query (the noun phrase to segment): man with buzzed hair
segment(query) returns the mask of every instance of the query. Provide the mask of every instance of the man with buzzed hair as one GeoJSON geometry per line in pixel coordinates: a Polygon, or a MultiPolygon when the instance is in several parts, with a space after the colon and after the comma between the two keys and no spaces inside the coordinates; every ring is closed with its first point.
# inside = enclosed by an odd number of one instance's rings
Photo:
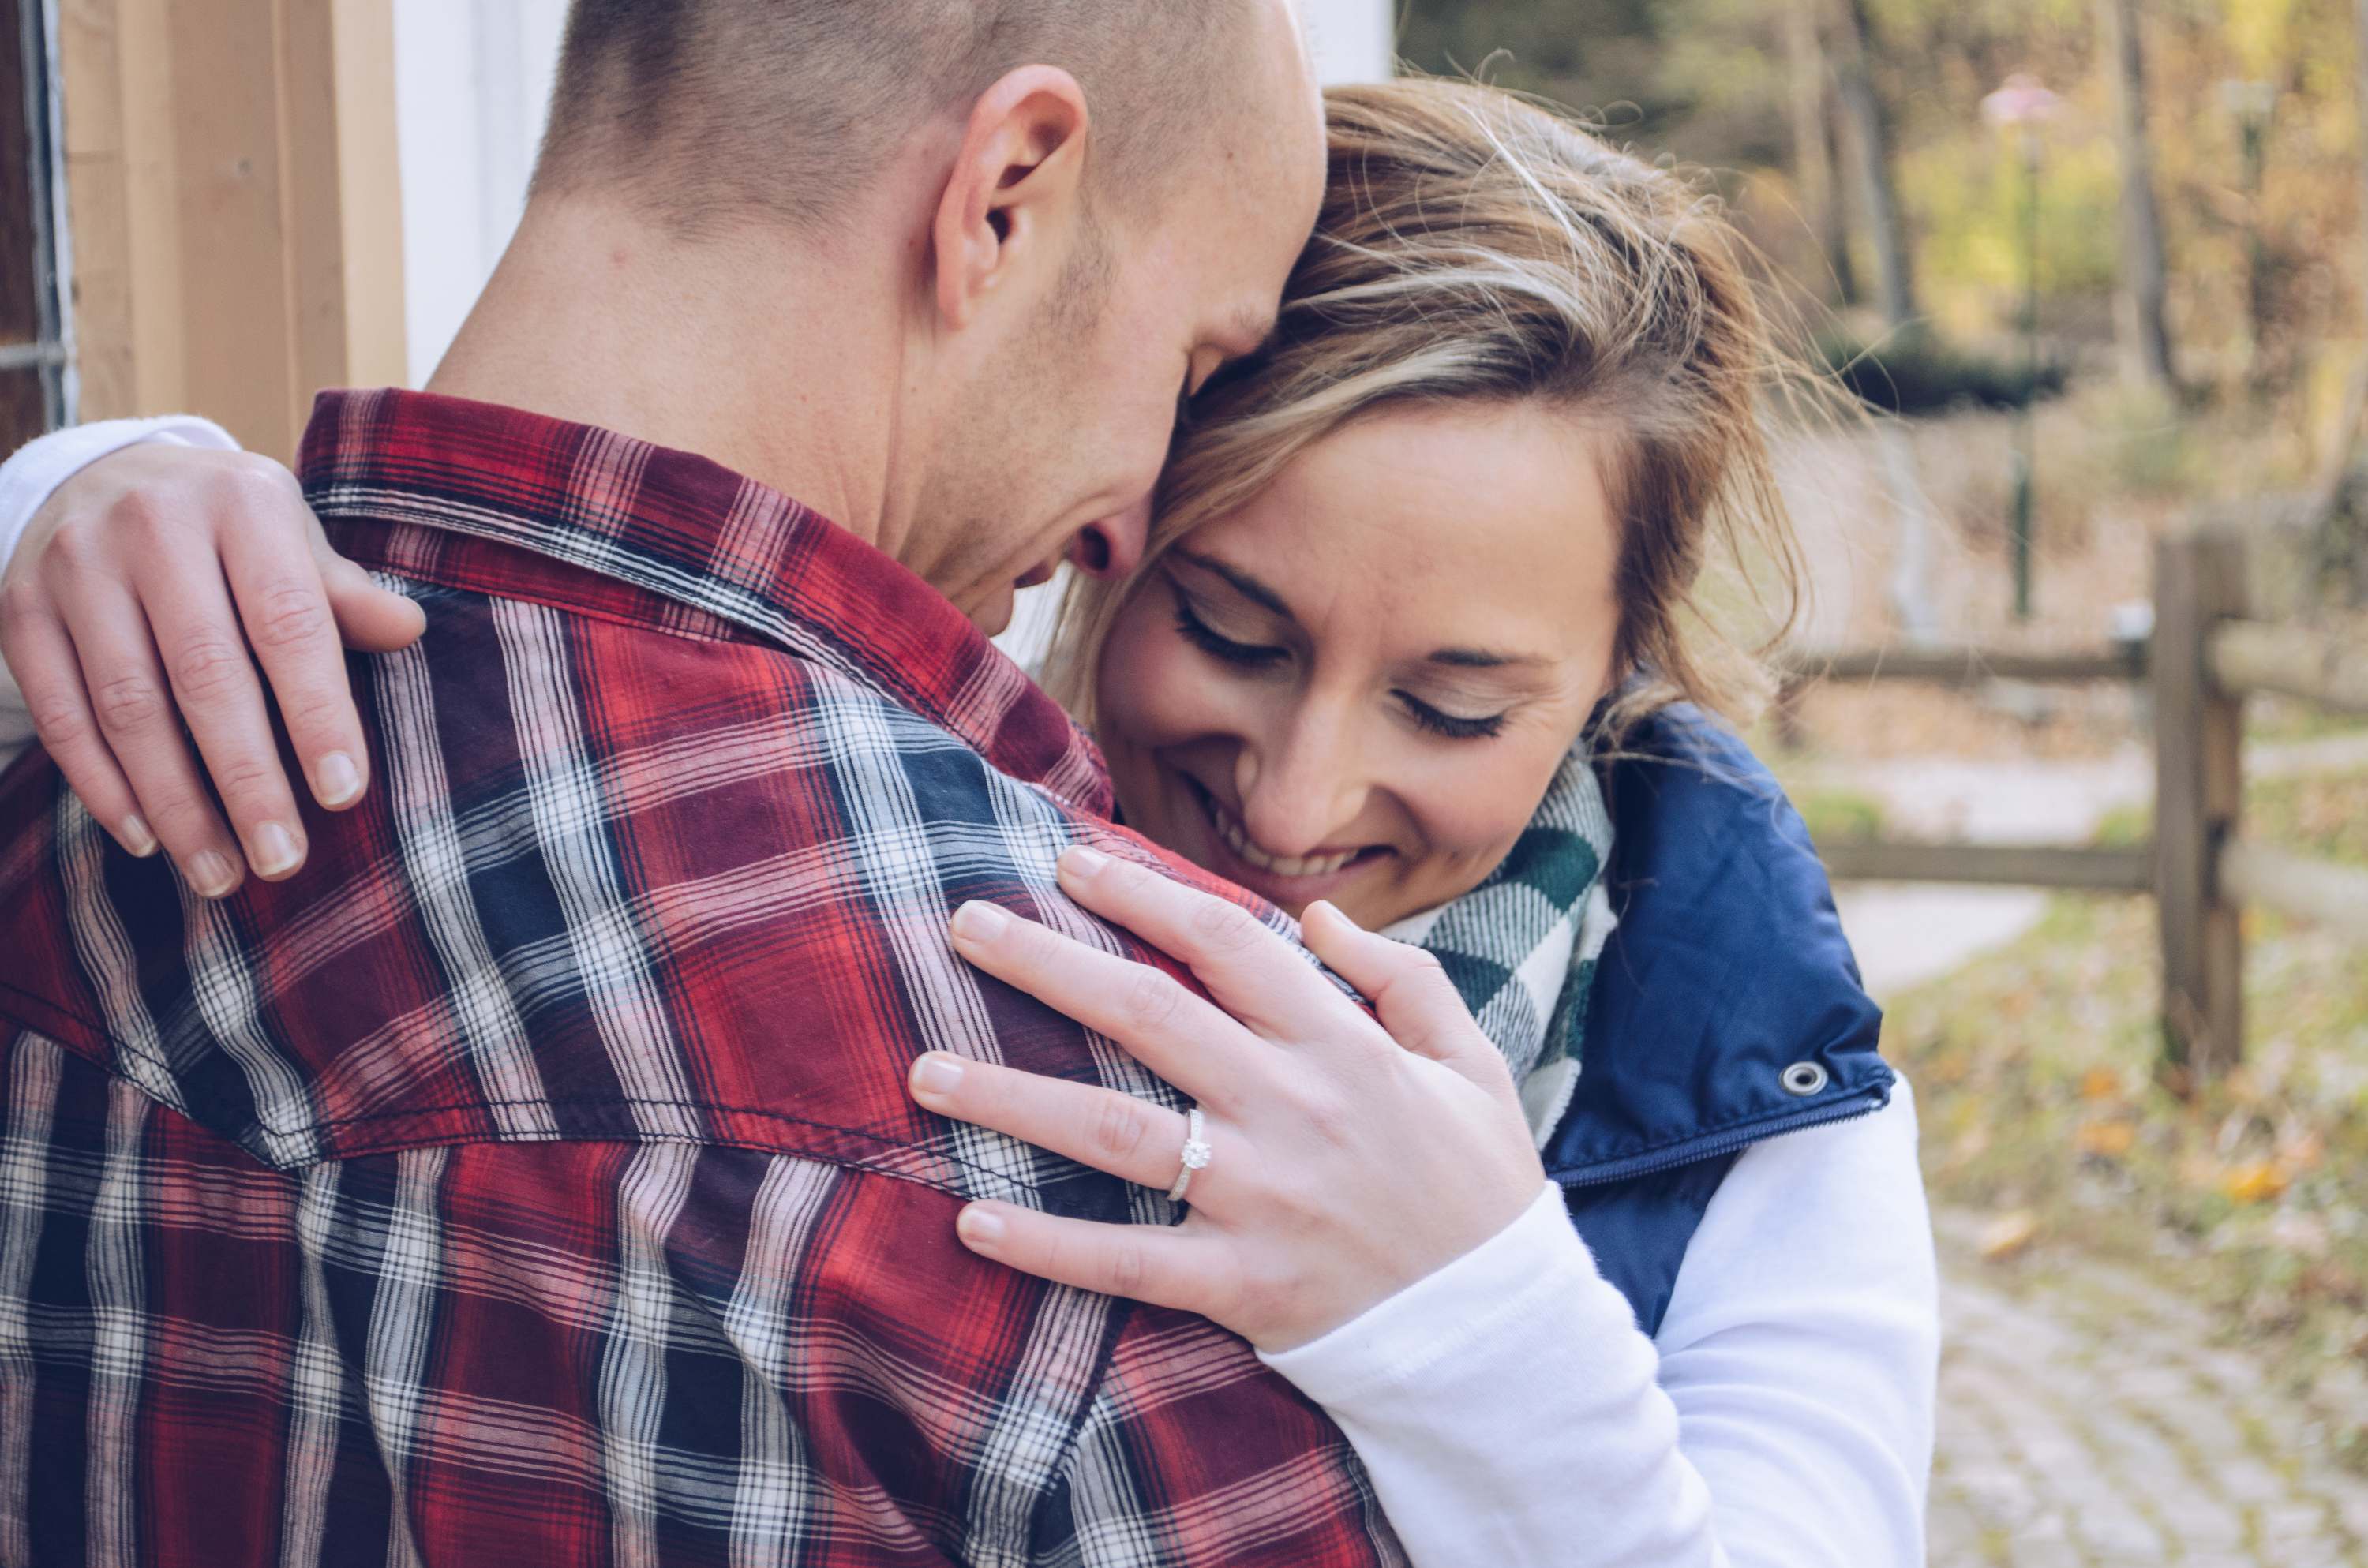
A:
{"type": "MultiPolygon", "coordinates": [[[[95,462],[55,496],[11,568],[6,652],[28,686],[106,694],[102,712],[42,702],[49,761],[17,766],[0,790],[0,1563],[1372,1563],[1396,1556],[1360,1470],[1331,1425],[1208,1322],[1015,1275],[959,1244],[954,1215],[979,1196],[1101,1219],[1172,1219],[1166,1199],[913,1106],[905,1078],[928,1049],[1178,1098],[1076,1025],[956,961],[945,922],[965,899],[995,899],[1150,962],[1167,961],[1059,899],[1053,858],[1088,839],[1128,856],[1091,743],[985,641],[1024,583],[1072,551],[1089,570],[1132,566],[1179,395],[1262,337],[1321,195],[1321,107],[1285,0],[583,0],[571,18],[555,119],[523,224],[427,392],[324,393],[298,460],[306,500],[379,585],[335,584],[348,630],[402,651],[352,667],[359,714],[305,676],[334,631],[266,614],[249,619],[317,808],[291,802],[251,687],[186,677],[242,636],[205,529],[187,527],[190,464],[212,463],[222,518],[302,513],[268,463],[178,450],[165,489],[148,446],[95,462]],[[152,577],[155,640],[58,612],[39,588],[57,561],[152,577]],[[161,647],[238,831],[222,829],[170,716],[161,647]]],[[[234,550],[229,574],[251,606],[302,564],[234,550]]]]}
{"type": "Polygon", "coordinates": [[[699,0],[677,6],[635,0],[582,0],[573,7],[535,190],[547,194],[588,185],[637,189],[687,228],[759,210],[812,232],[829,226],[881,169],[917,119],[946,103],[972,102],[1015,63],[1059,60],[1095,108],[1092,187],[1098,200],[1136,219],[1201,166],[1190,153],[1256,112],[1259,80],[1246,58],[1242,0],[699,0]]]}

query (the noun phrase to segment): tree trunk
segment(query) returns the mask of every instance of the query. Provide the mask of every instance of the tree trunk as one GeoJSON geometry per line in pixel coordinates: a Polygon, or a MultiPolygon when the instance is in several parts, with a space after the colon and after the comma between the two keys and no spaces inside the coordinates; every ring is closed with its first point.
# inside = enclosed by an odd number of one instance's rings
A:
{"type": "Polygon", "coordinates": [[[1790,82],[1790,113],[1796,180],[1804,222],[1823,256],[1841,303],[1852,303],[1856,294],[1840,206],[1835,187],[1833,155],[1828,131],[1827,70],[1819,30],[1816,0],[1786,0],[1785,17],[1790,82]]]}
{"type": "Polygon", "coordinates": [[[1843,139],[1876,267],[1877,302],[1886,327],[1897,331],[1912,323],[1914,312],[1908,261],[1890,176],[1886,129],[1870,74],[1866,40],[1868,31],[1862,0],[1837,0],[1834,62],[1837,92],[1847,133],[1843,139]]]}
{"type": "MultiPolygon", "coordinates": [[[[2368,127],[2368,0],[2355,0],[2356,58],[2355,75],[2360,100],[2359,110],[2363,127],[2368,127]]],[[[2363,245],[2368,245],[2368,154],[2363,154],[2361,168],[2362,184],[2361,214],[2363,245]]],[[[2368,265],[2362,265],[2362,285],[2368,285],[2368,265]]],[[[2344,431],[2345,439],[2350,439],[2351,430],[2344,431]]],[[[2363,263],[2368,263],[2368,253],[2363,253],[2363,263]]]]}
{"type": "MultiPolygon", "coordinates": [[[[2340,501],[2353,443],[2364,413],[2368,413],[2368,343],[2364,343],[2351,376],[2338,424],[2320,461],[2312,494],[2312,519],[2322,537],[2322,551],[2328,551],[2332,542],[2327,536],[2340,501]]],[[[2355,72],[2362,126],[2368,126],[2368,0],[2355,0],[2356,63],[2355,72]]],[[[2361,167],[2362,179],[2362,266],[2360,279],[2363,291],[2363,329],[2368,331],[2368,155],[2363,155],[2361,167]]],[[[2353,554],[2351,564],[2353,582],[2368,585],[2368,557],[2353,554]]]]}
{"type": "Polygon", "coordinates": [[[2131,384],[2169,389],[2174,384],[2164,316],[2167,269],[2151,179],[2151,163],[2146,131],[2146,100],[2135,0],[2099,0],[2101,40],[2111,90],[2113,125],[2121,178],[2120,227],[2120,283],[2116,297],[2116,337],[2123,380],[2131,384]]]}

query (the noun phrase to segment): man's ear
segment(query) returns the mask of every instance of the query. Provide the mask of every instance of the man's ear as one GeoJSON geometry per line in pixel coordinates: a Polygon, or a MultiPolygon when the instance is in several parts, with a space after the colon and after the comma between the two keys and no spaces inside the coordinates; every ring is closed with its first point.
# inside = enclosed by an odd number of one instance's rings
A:
{"type": "Polygon", "coordinates": [[[1083,90],[1069,73],[1052,66],[1031,65],[1014,71],[993,85],[976,102],[966,123],[962,146],[938,209],[933,227],[938,306],[950,325],[968,326],[985,300],[1014,276],[1061,256],[1064,236],[1081,221],[1088,116],[1083,90]]]}

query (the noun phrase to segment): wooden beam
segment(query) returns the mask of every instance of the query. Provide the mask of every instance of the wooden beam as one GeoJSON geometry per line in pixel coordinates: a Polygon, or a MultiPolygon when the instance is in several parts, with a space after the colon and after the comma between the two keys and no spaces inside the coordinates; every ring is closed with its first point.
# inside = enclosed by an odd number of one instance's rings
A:
{"type": "Polygon", "coordinates": [[[218,418],[251,449],[290,458],[317,391],[327,386],[403,381],[399,191],[395,170],[391,0],[74,0],[62,16],[62,87],[85,418],[190,410],[218,418]]]}
{"type": "Polygon", "coordinates": [[[2236,697],[2255,689],[2300,697],[2324,706],[2354,712],[2368,712],[2368,639],[2356,631],[2349,637],[2302,626],[2231,619],[2215,628],[2209,643],[2210,668],[2219,689],[2236,697]]]}
{"type": "Polygon", "coordinates": [[[2368,871],[2294,855],[2239,840],[2222,846],[2219,861],[2220,888],[2225,897],[2240,904],[2259,904],[2316,922],[2354,940],[2368,942],[2368,871]]]}
{"type": "Polygon", "coordinates": [[[2220,847],[2233,837],[2240,804],[2241,702],[2212,680],[2207,659],[2217,625],[2246,610],[2244,556],[2240,541],[2226,536],[2189,536],[2164,540],[2157,547],[2153,675],[2156,704],[2157,891],[2164,966],[2165,1080],[2180,1090],[2224,1072],[2238,1060],[2242,1047],[2241,965],[2238,905],[2222,896],[2217,875],[2220,847]]]}
{"type": "Polygon", "coordinates": [[[1952,686],[1973,686],[1998,679],[2050,682],[2145,679],[2147,672],[2147,651],[2142,644],[2123,650],[2068,654],[2023,654],[1972,648],[1936,650],[1861,650],[1797,656],[1787,662],[1787,679],[1796,682],[1908,680],[1952,686]]]}
{"type": "Polygon", "coordinates": [[[360,387],[408,384],[399,143],[393,57],[393,0],[332,0],[345,334],[344,384],[360,387]]]}
{"type": "Polygon", "coordinates": [[[2154,855],[2151,846],[2107,849],[2061,846],[1912,843],[1885,841],[1836,841],[1816,846],[1830,876],[1837,880],[1904,881],[2025,886],[2135,892],[2151,890],[2154,879],[2154,855]]]}
{"type": "Polygon", "coordinates": [[[300,176],[284,156],[278,7],[262,0],[171,0],[168,36],[175,110],[172,188],[181,240],[178,283],[186,405],[218,420],[249,449],[286,460],[295,448],[296,382],[301,369],[324,369],[303,354],[307,248],[283,228],[285,219],[304,220],[282,193],[300,176]]]}

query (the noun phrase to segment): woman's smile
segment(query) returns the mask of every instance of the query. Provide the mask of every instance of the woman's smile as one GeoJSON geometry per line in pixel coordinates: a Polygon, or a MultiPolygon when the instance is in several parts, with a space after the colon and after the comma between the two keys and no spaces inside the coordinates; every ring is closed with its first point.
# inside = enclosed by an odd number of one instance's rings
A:
{"type": "Polygon", "coordinates": [[[1318,877],[1339,871],[1375,846],[1297,857],[1271,854],[1252,842],[1237,820],[1212,795],[1204,799],[1204,806],[1220,836],[1230,849],[1258,869],[1286,878],[1318,877]]]}
{"type": "Polygon", "coordinates": [[[1339,902],[1348,885],[1379,868],[1379,862],[1395,853],[1388,845],[1372,844],[1290,855],[1271,851],[1255,842],[1235,811],[1228,808],[1213,790],[1190,775],[1163,767],[1163,787],[1182,790],[1198,808],[1202,835],[1198,853],[1186,851],[1188,858],[1285,908],[1296,910],[1321,898],[1339,902]]]}
{"type": "Polygon", "coordinates": [[[1616,625],[1611,584],[1617,542],[1590,434],[1561,411],[1518,405],[1387,410],[1316,441],[1241,510],[1204,525],[1149,569],[1113,625],[1101,665],[1098,728],[1130,826],[1293,913],[1322,898],[1372,928],[1433,906],[1477,886],[1518,838],[1609,682],[1616,625]]]}

